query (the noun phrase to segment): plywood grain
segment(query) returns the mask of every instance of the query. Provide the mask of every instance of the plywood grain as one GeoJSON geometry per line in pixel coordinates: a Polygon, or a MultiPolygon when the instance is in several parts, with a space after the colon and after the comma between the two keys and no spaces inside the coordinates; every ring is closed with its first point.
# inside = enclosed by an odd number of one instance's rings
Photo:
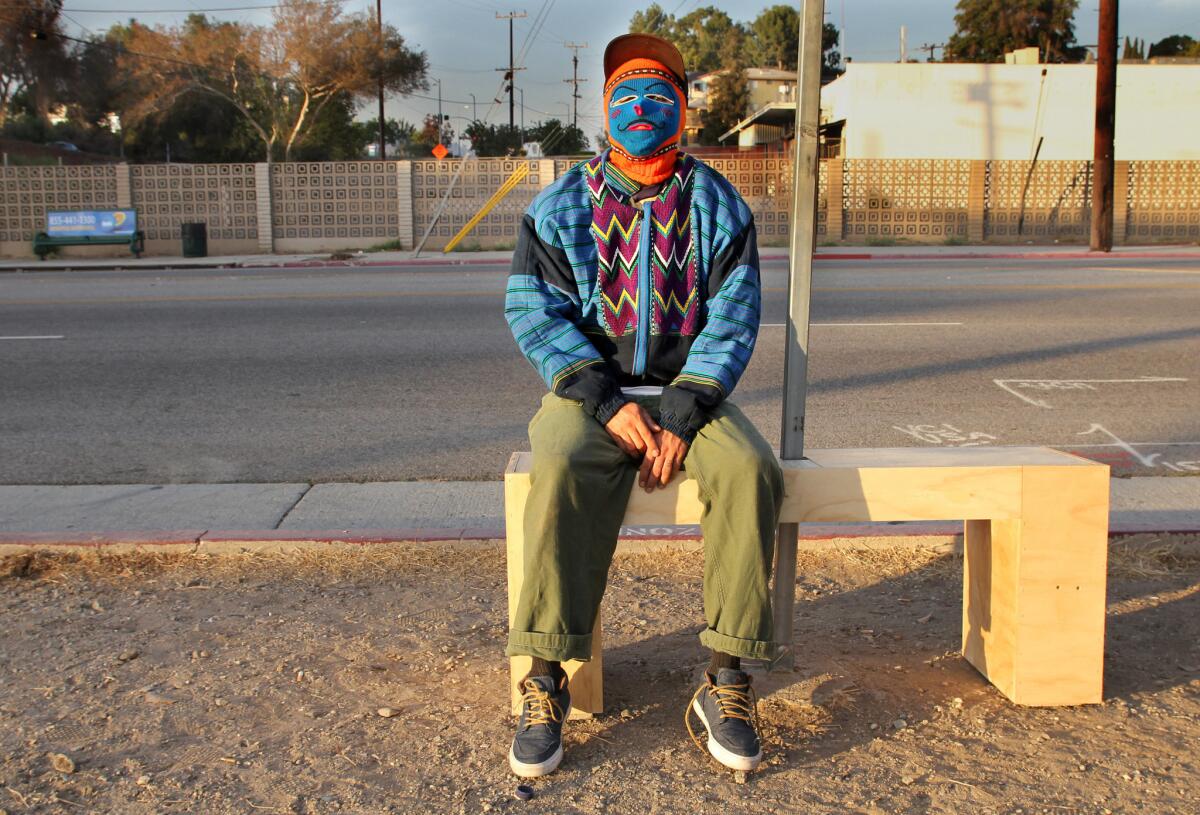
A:
{"type": "MultiPolygon", "coordinates": [[[[529,480],[527,471],[529,454],[516,453],[510,459],[505,478],[506,559],[508,581],[509,625],[513,623],[524,574],[524,508],[529,490],[529,480]]],[[[572,701],[571,719],[589,718],[603,710],[602,651],[602,631],[599,614],[594,627],[592,647],[592,662],[570,661],[563,666],[568,675],[572,701]]],[[[519,656],[510,658],[510,694],[512,715],[519,715],[521,699],[518,683],[529,673],[530,657],[519,656]]]]}

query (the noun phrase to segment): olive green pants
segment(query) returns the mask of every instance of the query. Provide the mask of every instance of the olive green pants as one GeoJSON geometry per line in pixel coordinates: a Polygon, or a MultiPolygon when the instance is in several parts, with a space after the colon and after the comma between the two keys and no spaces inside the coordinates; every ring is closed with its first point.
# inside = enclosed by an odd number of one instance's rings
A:
{"type": "MultiPolygon", "coordinates": [[[[631,489],[636,488],[637,462],[622,452],[596,419],[585,413],[580,402],[547,394],[529,427],[533,458],[524,522],[524,578],[506,653],[557,661],[590,659],[592,633],[631,489]]],[[[700,642],[711,649],[742,657],[762,659],[773,658],[769,581],[783,486],[782,474],[773,450],[736,406],[724,401],[694,440],[684,462],[686,474],[696,480],[703,506],[702,525],[705,559],[703,601],[708,628],[700,634],[700,642]]],[[[636,400],[657,419],[659,398],[639,396],[636,400]]]]}

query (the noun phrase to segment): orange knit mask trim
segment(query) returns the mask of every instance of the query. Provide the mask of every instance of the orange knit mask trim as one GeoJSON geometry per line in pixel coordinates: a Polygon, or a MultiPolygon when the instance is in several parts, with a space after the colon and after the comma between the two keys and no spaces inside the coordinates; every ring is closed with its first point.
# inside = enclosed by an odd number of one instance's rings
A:
{"type": "Polygon", "coordinates": [[[636,58],[624,63],[613,72],[606,84],[602,105],[611,148],[608,159],[625,174],[642,185],[654,184],[663,181],[673,173],[679,152],[678,146],[686,123],[686,90],[680,86],[679,81],[662,63],[652,59],[636,58]],[[681,107],[677,130],[653,155],[644,157],[634,156],[622,150],[612,138],[608,113],[612,93],[620,80],[642,77],[656,77],[669,81],[679,93],[681,107]]]}

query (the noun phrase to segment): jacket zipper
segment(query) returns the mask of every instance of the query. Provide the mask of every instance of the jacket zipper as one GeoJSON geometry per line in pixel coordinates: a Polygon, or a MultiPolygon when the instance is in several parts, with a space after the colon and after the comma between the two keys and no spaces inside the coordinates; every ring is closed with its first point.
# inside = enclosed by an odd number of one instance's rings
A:
{"type": "Polygon", "coordinates": [[[651,202],[648,200],[643,203],[642,214],[642,228],[639,247],[637,328],[636,333],[634,358],[632,374],[636,376],[644,376],[647,364],[650,329],[650,300],[651,284],[650,255],[652,238],[651,227],[651,202]]]}

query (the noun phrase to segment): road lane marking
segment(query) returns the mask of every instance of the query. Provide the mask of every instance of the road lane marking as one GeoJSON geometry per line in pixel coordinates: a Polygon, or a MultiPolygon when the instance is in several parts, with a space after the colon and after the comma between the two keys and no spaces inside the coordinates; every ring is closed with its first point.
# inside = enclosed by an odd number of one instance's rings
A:
{"type": "Polygon", "coordinates": [[[1085,271],[1090,271],[1094,272],[1105,271],[1127,272],[1157,274],[1200,274],[1200,268],[1171,268],[1149,267],[1124,267],[1106,266],[1089,268],[1085,271]]]}
{"type": "Polygon", "coordinates": [[[1044,400],[1031,398],[1008,384],[1013,382],[1017,388],[1046,391],[1059,390],[1099,390],[1093,385],[1100,384],[1132,383],[1137,384],[1172,382],[1188,382],[1187,378],[1165,377],[1143,377],[1132,379],[1030,379],[1026,378],[992,379],[995,385],[1033,406],[1051,410],[1053,406],[1044,400]]]}
{"type": "Polygon", "coordinates": [[[1137,450],[1134,444],[1125,441],[1099,423],[1092,423],[1089,428],[1076,434],[1078,437],[1098,433],[1108,436],[1117,447],[1129,455],[1137,459],[1138,463],[1147,468],[1153,468],[1161,466],[1176,472],[1200,472],[1200,461],[1159,461],[1162,457],[1163,453],[1152,453],[1146,454],[1137,450]]]}
{"type": "MultiPolygon", "coordinates": [[[[866,323],[844,322],[829,322],[825,323],[810,323],[810,327],[891,327],[895,326],[908,327],[947,326],[963,326],[964,322],[886,322],[866,323]]],[[[761,323],[759,328],[782,327],[787,323],[761,323]]]]}
{"type": "Polygon", "coordinates": [[[38,336],[0,336],[0,340],[47,340],[64,339],[65,335],[42,335],[38,336]]]}

